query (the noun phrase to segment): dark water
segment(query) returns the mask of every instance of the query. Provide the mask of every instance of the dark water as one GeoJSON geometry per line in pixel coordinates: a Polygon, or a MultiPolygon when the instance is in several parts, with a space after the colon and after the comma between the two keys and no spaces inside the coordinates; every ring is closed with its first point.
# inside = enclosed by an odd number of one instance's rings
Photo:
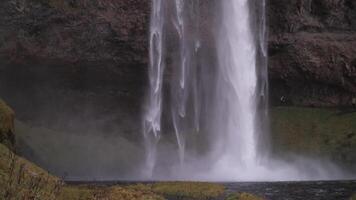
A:
{"type": "Polygon", "coordinates": [[[356,193],[356,181],[321,181],[317,182],[272,182],[250,183],[223,183],[226,187],[228,193],[239,192],[247,192],[259,195],[269,200],[349,200],[353,193],[356,193]]]}
{"type": "MultiPolygon", "coordinates": [[[[263,197],[267,200],[350,200],[352,194],[356,193],[356,181],[311,181],[309,182],[250,182],[218,183],[225,186],[226,190],[226,195],[237,192],[245,192],[257,195],[263,197]]],[[[153,183],[155,182],[73,182],[69,181],[68,184],[110,185],[124,185],[141,183],[146,184],[153,183]]]]}

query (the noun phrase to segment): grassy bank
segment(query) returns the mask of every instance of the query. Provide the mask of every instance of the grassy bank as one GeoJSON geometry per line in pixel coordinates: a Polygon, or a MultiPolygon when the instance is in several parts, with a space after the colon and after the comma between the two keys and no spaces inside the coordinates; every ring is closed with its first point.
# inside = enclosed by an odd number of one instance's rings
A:
{"type": "Polygon", "coordinates": [[[184,199],[199,200],[216,199],[224,195],[224,187],[220,185],[208,183],[162,183],[142,185],[120,186],[112,186],[108,187],[100,186],[72,186],[66,185],[58,178],[49,174],[49,173],[30,162],[16,155],[4,145],[0,143],[0,199],[13,200],[28,200],[32,199],[47,200],[163,200],[167,197],[171,198],[184,199]]]}
{"type": "Polygon", "coordinates": [[[84,185],[74,186],[65,184],[58,178],[52,175],[25,159],[16,155],[4,145],[0,143],[0,199],[13,200],[94,200],[166,200],[164,199],[184,200],[262,200],[262,198],[247,193],[235,194],[227,196],[224,186],[218,184],[198,182],[163,182],[151,184],[142,184],[123,186],[102,186],[84,185]]]}
{"type": "Polygon", "coordinates": [[[149,200],[162,200],[165,198],[148,190],[140,190],[117,186],[115,187],[104,187],[82,186],[70,186],[66,185],[58,178],[49,174],[49,173],[30,162],[16,155],[4,145],[0,143],[0,199],[9,200],[70,200],[149,200]]]}
{"type": "Polygon", "coordinates": [[[356,165],[356,112],[345,112],[335,109],[306,108],[290,107],[276,107],[271,109],[271,139],[274,153],[279,154],[282,152],[291,152],[304,155],[309,155],[319,157],[325,157],[330,158],[334,161],[349,165],[356,165]]]}
{"type": "MultiPolygon", "coordinates": [[[[162,200],[166,199],[193,200],[220,200],[225,198],[226,192],[224,187],[218,184],[197,182],[163,182],[152,184],[143,184],[124,186],[89,186],[85,185],[75,186],[67,185],[59,178],[52,175],[31,162],[14,153],[15,138],[19,139],[32,141],[33,147],[37,149],[37,152],[46,151],[46,148],[42,149],[47,143],[41,140],[36,140],[36,138],[46,138],[46,134],[54,134],[49,138],[57,138],[57,140],[63,139],[63,135],[57,135],[59,137],[53,137],[58,133],[45,129],[31,128],[19,122],[16,123],[17,132],[22,133],[15,136],[15,114],[13,110],[0,100],[0,181],[0,199],[13,200],[162,200]]],[[[50,157],[44,157],[46,161],[58,158],[53,155],[63,155],[58,152],[47,152],[50,157]]],[[[243,195],[236,198],[243,200],[250,200],[253,195],[243,195]]],[[[56,141],[51,144],[57,144],[56,141]]]]}
{"type": "MultiPolygon", "coordinates": [[[[142,184],[123,186],[98,186],[88,185],[73,186],[64,184],[60,179],[50,174],[27,160],[16,155],[4,145],[0,143],[0,199],[13,200],[28,200],[32,199],[45,200],[163,200],[167,199],[192,200],[220,200],[225,199],[225,189],[222,185],[210,183],[194,182],[164,182],[152,184],[142,184]]],[[[253,198],[253,195],[241,194],[237,196],[229,196],[227,200],[260,200],[260,198],[253,198]]]]}
{"type": "Polygon", "coordinates": [[[56,177],[52,176],[42,169],[15,154],[4,145],[0,143],[0,199],[12,200],[13,199],[49,199],[47,200],[55,199],[59,193],[62,184],[60,180],[56,177]]]}

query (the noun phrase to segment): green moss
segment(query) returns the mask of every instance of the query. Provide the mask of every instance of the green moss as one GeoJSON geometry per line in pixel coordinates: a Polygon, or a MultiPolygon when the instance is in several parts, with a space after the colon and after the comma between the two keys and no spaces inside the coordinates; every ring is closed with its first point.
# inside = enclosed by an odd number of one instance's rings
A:
{"type": "Polygon", "coordinates": [[[15,114],[13,110],[3,101],[0,98],[0,143],[6,144],[9,148],[10,147],[14,145],[14,122],[15,114]]]}
{"type": "Polygon", "coordinates": [[[252,194],[246,193],[238,193],[230,195],[224,200],[263,200],[263,198],[257,196],[252,194]]]}
{"type": "Polygon", "coordinates": [[[161,194],[164,196],[169,197],[175,197],[179,199],[188,199],[201,200],[212,199],[220,197],[224,194],[225,188],[224,190],[224,186],[218,184],[198,182],[161,182],[163,183],[158,183],[151,185],[151,190],[156,193],[161,194]]]}
{"type": "Polygon", "coordinates": [[[342,113],[341,111],[334,109],[308,108],[286,107],[276,107],[271,110],[272,141],[274,153],[287,152],[292,152],[300,154],[306,154],[321,157],[327,157],[331,158],[335,161],[348,164],[356,164],[356,113],[342,113]]]}

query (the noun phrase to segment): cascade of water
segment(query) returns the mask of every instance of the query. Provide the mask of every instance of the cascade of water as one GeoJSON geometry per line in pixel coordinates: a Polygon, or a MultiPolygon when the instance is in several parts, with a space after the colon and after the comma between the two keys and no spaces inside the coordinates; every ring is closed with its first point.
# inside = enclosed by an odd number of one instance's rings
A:
{"type": "MultiPolygon", "coordinates": [[[[259,101],[257,91],[266,80],[259,81],[259,78],[267,78],[259,75],[257,59],[262,51],[262,58],[266,57],[264,20],[264,12],[259,19],[260,24],[257,28],[259,34],[255,34],[252,28],[252,22],[250,12],[250,0],[229,0],[217,1],[217,12],[221,13],[220,21],[217,28],[218,32],[215,36],[215,41],[204,40],[199,33],[207,30],[200,30],[200,2],[196,0],[177,0],[171,1],[153,0],[151,19],[150,38],[150,89],[147,110],[144,121],[144,132],[147,156],[146,167],[151,176],[156,160],[157,144],[161,135],[162,129],[161,119],[162,113],[167,112],[171,114],[170,123],[175,136],[178,147],[179,162],[183,165],[186,152],[186,140],[191,137],[191,132],[196,132],[207,137],[213,135],[211,151],[221,160],[227,160],[235,166],[243,166],[248,167],[255,164],[258,151],[258,144],[256,134],[256,117],[259,101]],[[209,59],[205,57],[199,59],[202,42],[211,49],[215,49],[216,59],[214,73],[209,80],[201,73],[207,72],[202,68],[207,64],[202,62],[209,59]],[[169,85],[170,98],[165,99],[162,90],[164,71],[166,66],[170,78],[169,85]],[[201,116],[202,104],[213,112],[205,112],[208,116],[201,116]],[[170,111],[164,111],[163,100],[170,107],[170,111]],[[171,42],[174,47],[168,50],[171,42]],[[204,123],[200,122],[202,117],[205,119],[204,123]],[[166,60],[171,61],[166,65],[166,60]],[[208,85],[203,87],[202,83],[208,85]],[[210,99],[206,100],[202,96],[210,99]]],[[[164,131],[168,135],[170,131],[164,131]]]]}
{"type": "Polygon", "coordinates": [[[164,15],[165,11],[164,6],[164,1],[160,0],[153,0],[152,7],[150,31],[150,43],[149,56],[150,60],[149,75],[149,90],[150,90],[148,98],[148,108],[144,117],[143,130],[146,148],[146,157],[145,176],[151,177],[153,169],[155,164],[156,156],[156,147],[160,137],[161,126],[162,104],[162,93],[163,75],[165,66],[164,57],[164,40],[163,42],[164,34],[163,30],[164,26],[164,15]]]}
{"type": "Polygon", "coordinates": [[[172,121],[177,141],[179,152],[179,159],[181,164],[184,162],[186,137],[190,124],[190,118],[187,116],[188,102],[192,95],[194,99],[193,104],[195,110],[198,108],[197,93],[192,90],[196,89],[195,75],[196,65],[196,53],[197,49],[196,44],[198,40],[196,33],[196,25],[195,21],[197,21],[196,6],[199,1],[175,0],[174,3],[175,11],[175,15],[173,18],[173,23],[179,37],[179,43],[178,47],[179,51],[178,55],[175,59],[177,64],[175,71],[176,73],[176,78],[171,81],[171,98],[173,103],[171,105],[172,121]]]}
{"type": "Polygon", "coordinates": [[[252,165],[256,159],[257,144],[255,138],[256,93],[257,80],[256,63],[256,47],[253,34],[251,29],[250,20],[249,7],[248,0],[222,1],[222,19],[217,44],[218,49],[219,77],[217,86],[218,96],[224,98],[224,102],[216,102],[216,106],[218,110],[217,116],[224,116],[224,121],[220,121],[217,125],[219,130],[223,130],[226,135],[227,142],[225,145],[225,151],[222,155],[238,160],[241,164],[248,165],[252,165]]]}
{"type": "Polygon", "coordinates": [[[144,167],[144,174],[145,178],[219,180],[310,180],[311,176],[315,178],[325,178],[327,173],[337,174],[335,170],[328,171],[323,169],[320,165],[303,159],[295,164],[291,164],[274,160],[268,157],[267,161],[261,157],[265,157],[268,147],[267,121],[268,117],[267,105],[268,93],[266,10],[266,0],[215,0],[209,1],[189,0],[152,0],[152,8],[150,30],[150,43],[149,90],[143,124],[143,132],[146,149],[146,161],[144,167]],[[304,172],[295,166],[299,165],[310,166],[310,173],[304,172]],[[155,168],[159,175],[154,174],[155,168]],[[170,141],[175,140],[175,144],[170,141]]]}

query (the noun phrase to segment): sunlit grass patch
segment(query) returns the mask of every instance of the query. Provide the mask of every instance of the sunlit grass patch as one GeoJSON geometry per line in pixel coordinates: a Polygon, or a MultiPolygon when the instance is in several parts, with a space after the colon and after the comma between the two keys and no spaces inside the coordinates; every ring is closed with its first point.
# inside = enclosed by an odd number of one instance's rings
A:
{"type": "Polygon", "coordinates": [[[126,186],[126,188],[139,191],[149,191],[158,194],[162,195],[168,198],[194,200],[203,200],[218,199],[222,198],[225,192],[225,189],[223,185],[213,183],[197,182],[158,182],[160,183],[148,184],[142,184],[132,185],[126,186]]]}
{"type": "Polygon", "coordinates": [[[252,194],[246,193],[235,193],[237,194],[232,194],[228,196],[225,200],[264,200],[264,199],[258,196],[252,194]]]}
{"type": "Polygon", "coordinates": [[[110,188],[109,197],[110,200],[164,200],[164,198],[163,197],[148,190],[143,189],[143,190],[134,189],[119,187],[118,186],[110,188]]]}

